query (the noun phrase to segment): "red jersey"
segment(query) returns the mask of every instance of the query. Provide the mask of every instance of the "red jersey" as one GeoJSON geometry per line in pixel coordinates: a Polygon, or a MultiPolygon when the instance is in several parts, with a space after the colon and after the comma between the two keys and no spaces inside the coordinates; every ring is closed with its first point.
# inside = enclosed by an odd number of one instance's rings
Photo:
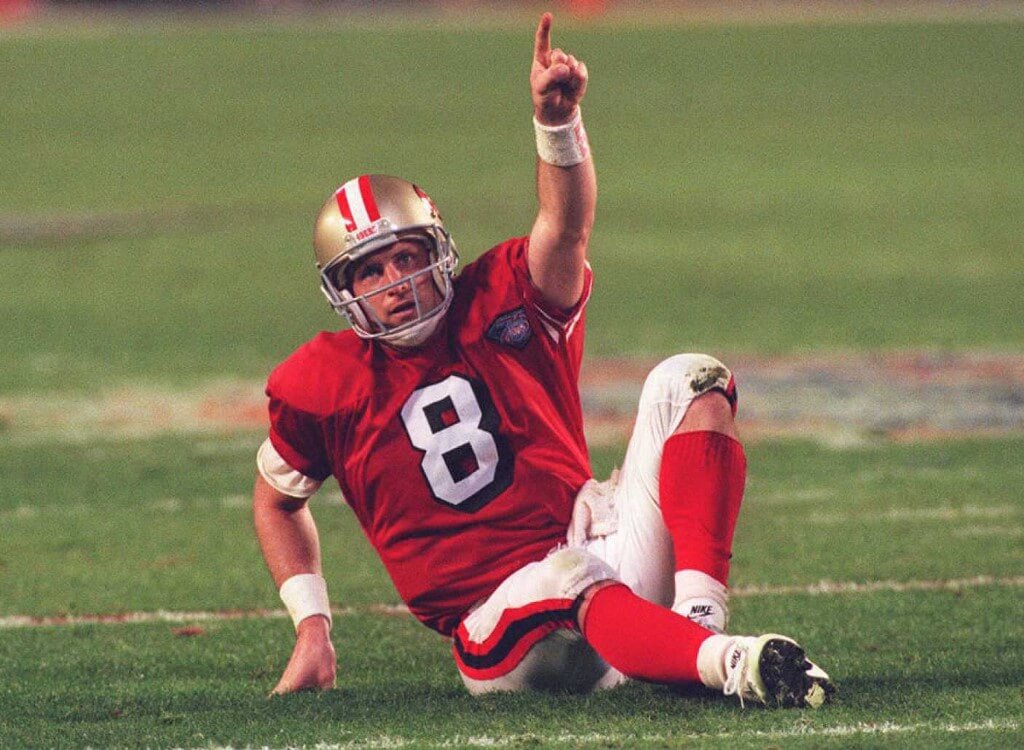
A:
{"type": "Polygon", "coordinates": [[[576,492],[591,475],[583,428],[578,380],[583,348],[583,311],[592,283],[588,267],[584,293],[573,311],[557,311],[545,305],[529,279],[526,260],[528,238],[516,238],[491,249],[457,276],[452,304],[437,331],[425,346],[404,351],[362,339],[350,330],[321,333],[294,352],[269,377],[270,439],[275,449],[294,469],[317,481],[333,475],[405,603],[419,620],[447,636],[474,603],[490,594],[513,571],[544,556],[564,539],[576,492]]]}

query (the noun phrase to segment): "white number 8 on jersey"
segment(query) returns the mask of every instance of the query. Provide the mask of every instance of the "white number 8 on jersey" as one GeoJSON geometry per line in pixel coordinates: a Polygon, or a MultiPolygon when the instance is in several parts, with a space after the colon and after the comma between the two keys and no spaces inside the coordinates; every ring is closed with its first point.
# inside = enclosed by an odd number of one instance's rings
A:
{"type": "Polygon", "coordinates": [[[512,483],[512,459],[498,430],[498,416],[486,388],[462,375],[452,374],[443,380],[416,390],[408,398],[401,411],[401,418],[412,445],[423,453],[421,468],[435,498],[464,512],[474,512],[495,498],[512,483]]]}

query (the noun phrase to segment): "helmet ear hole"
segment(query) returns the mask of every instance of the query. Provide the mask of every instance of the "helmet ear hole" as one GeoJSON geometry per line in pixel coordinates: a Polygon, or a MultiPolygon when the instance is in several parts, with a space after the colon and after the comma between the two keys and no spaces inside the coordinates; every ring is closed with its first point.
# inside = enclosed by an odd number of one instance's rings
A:
{"type": "Polygon", "coordinates": [[[340,294],[350,290],[346,281],[346,273],[347,269],[350,264],[342,262],[328,265],[320,271],[322,287],[329,288],[336,294],[340,294]]]}
{"type": "Polygon", "coordinates": [[[331,271],[331,280],[337,289],[351,292],[351,278],[353,269],[351,264],[340,265],[331,271]]]}

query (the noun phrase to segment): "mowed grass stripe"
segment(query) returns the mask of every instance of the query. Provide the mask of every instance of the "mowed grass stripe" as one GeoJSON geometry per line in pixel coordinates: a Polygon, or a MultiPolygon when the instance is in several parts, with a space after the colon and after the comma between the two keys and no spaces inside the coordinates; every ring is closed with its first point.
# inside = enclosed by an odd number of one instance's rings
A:
{"type": "MultiPolygon", "coordinates": [[[[249,496],[255,471],[254,454],[260,436],[246,437],[163,437],[153,440],[25,447],[0,444],[0,524],[8,530],[0,544],[0,614],[39,617],[104,613],[274,610],[281,607],[265,569],[251,525],[249,496]]],[[[734,541],[731,580],[737,591],[749,586],[818,586],[821,581],[948,581],[980,576],[1003,578],[1024,575],[1019,539],[1024,511],[1020,494],[1022,438],[908,445],[882,445],[836,452],[808,442],[776,441],[748,446],[749,489],[734,541]],[[788,494],[801,498],[788,506],[782,499],[788,494]]],[[[344,508],[336,487],[325,487],[311,503],[320,533],[324,568],[335,602],[358,607],[400,602],[352,513],[344,508]]],[[[592,451],[594,474],[604,478],[622,458],[623,447],[592,451]]]]}
{"type": "MultiPolygon", "coordinates": [[[[999,577],[981,575],[973,577],[943,580],[881,581],[823,581],[806,585],[747,585],[731,589],[730,596],[734,599],[764,596],[871,594],[881,592],[950,591],[984,587],[1013,588],[1024,587],[1024,576],[999,577]]],[[[169,611],[165,610],[115,613],[43,616],[17,615],[0,616],[0,629],[89,625],[113,625],[146,624],[158,622],[175,623],[237,620],[242,619],[280,619],[288,617],[287,611],[282,609],[256,609],[250,610],[198,611],[169,611]]],[[[332,607],[332,616],[372,615],[393,616],[410,614],[405,606],[381,603],[359,607],[332,607]]]]}
{"type": "MultiPolygon", "coordinates": [[[[851,522],[951,521],[969,519],[1003,519],[1024,513],[1024,507],[1003,504],[990,506],[966,505],[959,507],[948,505],[937,507],[894,507],[856,509],[843,512],[811,512],[802,518],[805,523],[827,526],[851,522]]],[[[207,506],[211,503],[222,508],[249,511],[252,497],[242,494],[230,494],[218,498],[198,497],[187,498],[168,496],[141,500],[140,504],[154,510],[166,513],[177,513],[189,510],[195,505],[207,506]]],[[[0,512],[0,521],[31,520],[43,515],[53,514],[63,516],[84,515],[96,510],[96,505],[82,502],[71,504],[22,504],[0,512]]],[[[332,506],[346,509],[350,507],[339,493],[329,488],[314,496],[316,507],[332,506]]],[[[746,500],[760,505],[758,500],[746,500]]],[[[1015,531],[1004,527],[1003,532],[1015,531]]]]}

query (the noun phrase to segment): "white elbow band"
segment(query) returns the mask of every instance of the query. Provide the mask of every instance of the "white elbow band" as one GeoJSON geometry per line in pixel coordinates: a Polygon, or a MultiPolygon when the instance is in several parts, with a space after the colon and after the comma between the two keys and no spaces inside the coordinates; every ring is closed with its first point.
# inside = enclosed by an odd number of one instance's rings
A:
{"type": "Polygon", "coordinates": [[[280,588],[279,594],[289,613],[297,630],[300,622],[310,616],[319,615],[326,617],[330,626],[332,620],[326,582],[322,576],[317,574],[298,574],[287,579],[280,588]]]}
{"type": "Polygon", "coordinates": [[[257,454],[257,468],[264,479],[271,487],[288,496],[303,499],[311,497],[318,490],[322,483],[306,476],[291,467],[277,451],[268,437],[260,447],[257,454]]]}
{"type": "Polygon", "coordinates": [[[575,116],[570,122],[556,126],[543,125],[534,117],[537,150],[540,159],[549,164],[560,167],[569,167],[584,162],[589,154],[589,145],[587,135],[583,125],[579,108],[577,108],[575,116]]]}

